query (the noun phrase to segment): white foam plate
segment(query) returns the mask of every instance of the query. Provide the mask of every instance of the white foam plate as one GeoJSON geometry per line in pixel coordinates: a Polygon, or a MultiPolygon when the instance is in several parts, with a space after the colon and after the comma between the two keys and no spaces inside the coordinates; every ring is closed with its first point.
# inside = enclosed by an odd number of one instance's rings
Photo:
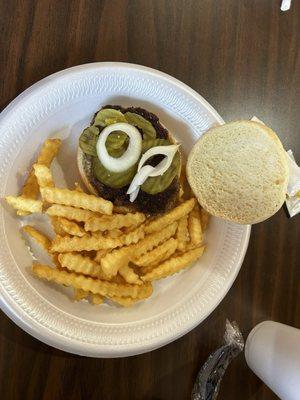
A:
{"type": "MultiPolygon", "coordinates": [[[[0,304],[3,311],[24,330],[45,343],[69,352],[96,357],[117,357],[138,354],[163,346],[188,332],[206,318],[224,297],[237,276],[248,245],[250,227],[233,224],[212,218],[206,238],[207,250],[202,258],[191,268],[177,275],[155,283],[153,297],[129,309],[108,305],[92,306],[85,301],[77,303],[70,301],[72,290],[45,283],[36,279],[29,273],[32,257],[20,232],[21,225],[30,222],[48,231],[48,225],[43,216],[19,219],[2,199],[1,204],[0,246],[0,304]]],[[[63,139],[62,149],[53,167],[56,182],[61,185],[66,184],[70,187],[78,177],[76,162],[76,149],[78,137],[84,127],[88,125],[94,112],[105,104],[115,104],[141,106],[157,114],[163,123],[182,144],[183,151],[187,153],[199,136],[214,124],[223,123],[222,117],[198,94],[183,83],[161,72],[137,65],[118,63],[93,63],[68,69],[45,78],[22,93],[2,112],[0,119],[0,188],[1,198],[8,194],[18,194],[26,173],[37,153],[38,148],[46,138],[59,137],[63,139]]],[[[47,256],[37,248],[33,248],[36,257],[43,262],[48,262],[47,256]]]]}

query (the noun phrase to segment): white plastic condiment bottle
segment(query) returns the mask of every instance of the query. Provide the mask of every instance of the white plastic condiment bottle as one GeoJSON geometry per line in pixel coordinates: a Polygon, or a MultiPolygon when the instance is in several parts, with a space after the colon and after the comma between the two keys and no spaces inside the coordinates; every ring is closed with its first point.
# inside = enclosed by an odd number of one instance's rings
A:
{"type": "Polygon", "coordinates": [[[283,324],[271,321],[264,321],[252,329],[247,339],[245,347],[245,357],[248,365],[257,376],[282,400],[300,400],[300,330],[283,324]]]}

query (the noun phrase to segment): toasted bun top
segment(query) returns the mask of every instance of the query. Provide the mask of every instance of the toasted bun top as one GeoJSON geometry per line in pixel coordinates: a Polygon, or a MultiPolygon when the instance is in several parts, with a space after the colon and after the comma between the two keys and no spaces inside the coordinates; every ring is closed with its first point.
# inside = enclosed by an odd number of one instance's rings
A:
{"type": "Polygon", "coordinates": [[[260,123],[249,121],[238,121],[219,126],[211,129],[200,138],[194,146],[188,158],[187,167],[187,176],[189,183],[201,206],[213,215],[242,224],[252,224],[260,222],[268,218],[278,211],[285,200],[289,174],[288,166],[284,149],[278,137],[271,129],[260,123]]]}

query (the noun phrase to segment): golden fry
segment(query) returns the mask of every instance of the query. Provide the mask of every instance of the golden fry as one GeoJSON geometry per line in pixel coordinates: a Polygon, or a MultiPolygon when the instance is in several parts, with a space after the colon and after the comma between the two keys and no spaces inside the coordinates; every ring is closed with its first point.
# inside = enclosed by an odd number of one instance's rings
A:
{"type": "Polygon", "coordinates": [[[121,248],[112,251],[105,255],[101,260],[101,264],[103,272],[109,277],[111,277],[116,276],[120,268],[128,266],[130,255],[128,248],[121,248]]]}
{"type": "Polygon", "coordinates": [[[136,244],[138,242],[142,239],[143,239],[145,235],[143,226],[140,226],[134,230],[119,237],[117,238],[121,241],[122,245],[128,246],[132,244],[136,244]]]}
{"type": "Polygon", "coordinates": [[[108,237],[114,238],[119,237],[123,235],[123,232],[119,229],[113,229],[111,230],[106,232],[105,236],[108,237]]]}
{"type": "Polygon", "coordinates": [[[121,267],[118,272],[123,277],[126,282],[132,284],[136,284],[140,285],[143,284],[139,277],[134,271],[132,268],[127,265],[125,265],[121,267]]]}
{"type": "Polygon", "coordinates": [[[102,258],[112,250],[110,249],[101,249],[103,250],[98,250],[95,257],[94,256],[94,261],[100,263],[101,263],[102,258]]]}
{"type": "MultiPolygon", "coordinates": [[[[59,148],[61,144],[61,139],[47,139],[44,143],[39,154],[37,158],[37,164],[41,164],[45,166],[49,168],[53,160],[56,156],[58,152],[59,148]]],[[[36,199],[39,193],[39,187],[33,168],[31,168],[30,172],[22,190],[21,196],[27,198],[36,199]]]]}
{"type": "Polygon", "coordinates": [[[47,139],[44,143],[39,154],[37,158],[37,162],[38,164],[42,164],[48,167],[50,167],[51,163],[58,153],[59,149],[61,145],[61,140],[56,138],[57,139],[47,139]]]}
{"type": "Polygon", "coordinates": [[[168,257],[176,251],[177,246],[177,242],[174,238],[170,238],[170,239],[166,241],[151,251],[146,253],[133,262],[138,266],[144,267],[149,266],[154,263],[156,264],[160,262],[165,256],[166,253],[169,254],[168,257]]]}
{"type": "Polygon", "coordinates": [[[148,235],[142,240],[136,244],[128,247],[131,254],[131,258],[133,262],[148,251],[150,251],[161,243],[171,238],[175,233],[178,225],[176,221],[160,231],[148,235]]]}
{"type": "Polygon", "coordinates": [[[59,236],[56,236],[52,243],[50,250],[52,252],[57,252],[62,253],[76,251],[81,251],[86,250],[86,251],[106,249],[110,249],[118,247],[122,245],[120,238],[110,238],[104,237],[100,235],[87,235],[80,237],[75,236],[71,237],[67,236],[63,237],[59,236]]]}
{"type": "Polygon", "coordinates": [[[201,217],[201,225],[204,232],[207,228],[209,222],[210,216],[210,214],[203,208],[202,208],[200,213],[201,217]]]}
{"type": "Polygon", "coordinates": [[[86,235],[86,233],[84,229],[79,225],[75,222],[62,217],[60,217],[59,221],[61,229],[66,233],[70,235],[75,236],[82,237],[86,235]]]}
{"type": "Polygon", "coordinates": [[[22,190],[21,197],[30,198],[34,200],[35,198],[36,200],[39,194],[39,186],[33,169],[32,167],[27,178],[25,182],[22,190]]]}
{"type": "Polygon", "coordinates": [[[87,275],[101,279],[107,279],[107,276],[103,272],[101,265],[97,263],[93,260],[78,253],[62,253],[64,254],[59,254],[58,259],[62,267],[74,272],[84,274],[82,275],[87,275]]]}
{"type": "Polygon", "coordinates": [[[113,210],[114,213],[123,214],[131,213],[132,211],[133,210],[129,207],[123,206],[118,206],[114,205],[113,210]]]}
{"type": "Polygon", "coordinates": [[[92,211],[80,209],[81,208],[74,208],[74,207],[55,204],[49,207],[46,212],[49,216],[58,217],[62,217],[79,222],[84,222],[91,218],[95,216],[96,215],[92,211]]]}
{"type": "Polygon", "coordinates": [[[121,306],[125,307],[129,307],[135,304],[142,299],[134,299],[130,297],[123,297],[113,296],[109,299],[121,306]]]}
{"type": "Polygon", "coordinates": [[[149,223],[149,224],[145,226],[145,233],[148,233],[147,234],[160,231],[163,228],[175,221],[176,221],[181,218],[188,214],[193,208],[194,207],[196,202],[194,198],[188,200],[181,204],[162,216],[157,218],[149,223]]]}
{"type": "Polygon", "coordinates": [[[79,192],[76,190],[63,189],[46,187],[40,189],[41,195],[44,201],[51,203],[55,203],[70,206],[76,207],[91,211],[98,212],[105,214],[112,214],[113,204],[109,201],[102,198],[98,197],[84,193],[79,192]]]}
{"type": "Polygon", "coordinates": [[[202,246],[186,252],[181,255],[172,257],[154,269],[150,272],[140,278],[145,282],[164,278],[170,275],[174,274],[187,267],[193,262],[197,260],[203,253],[204,249],[204,246],[202,246]]]}
{"type": "Polygon", "coordinates": [[[145,215],[141,213],[130,213],[126,214],[114,214],[109,216],[105,215],[100,217],[95,217],[88,220],[85,224],[85,230],[94,232],[97,231],[103,231],[122,228],[127,227],[140,225],[145,219],[145,215]]]}
{"type": "Polygon", "coordinates": [[[88,297],[89,296],[89,292],[85,291],[81,289],[74,289],[74,300],[76,301],[80,301],[88,297]]]}
{"type": "Polygon", "coordinates": [[[148,266],[142,267],[138,267],[141,275],[145,275],[151,271],[155,268],[159,266],[160,264],[166,260],[167,260],[176,252],[176,248],[174,251],[175,244],[167,250],[160,258],[158,261],[158,259],[153,261],[153,262],[148,264],[148,266]]]}
{"type": "Polygon", "coordinates": [[[55,269],[43,264],[32,264],[32,271],[35,276],[48,281],[52,281],[59,284],[72,287],[77,289],[81,289],[95,294],[99,294],[105,296],[116,296],[138,298],[149,292],[149,285],[139,285],[119,284],[112,282],[104,281],[97,279],[95,279],[74,273],[55,269]]]}
{"type": "Polygon", "coordinates": [[[52,175],[50,169],[46,166],[42,164],[34,164],[33,167],[34,171],[39,187],[54,187],[54,183],[52,175]]]}
{"type": "Polygon", "coordinates": [[[38,230],[32,226],[28,225],[22,227],[23,231],[25,232],[34,239],[38,243],[48,252],[51,245],[51,241],[48,237],[38,230]]]}
{"type": "Polygon", "coordinates": [[[194,209],[190,212],[188,219],[188,227],[191,244],[195,246],[199,246],[202,242],[203,240],[203,236],[200,217],[199,209],[198,205],[195,205],[194,209]]]}
{"type": "Polygon", "coordinates": [[[43,203],[41,201],[23,197],[21,196],[16,197],[14,196],[6,196],[5,198],[8,204],[15,208],[15,209],[29,213],[41,213],[42,211],[42,207],[43,203]]]}
{"type": "Polygon", "coordinates": [[[92,304],[96,305],[100,305],[101,304],[104,302],[104,297],[98,294],[92,294],[91,298],[92,302],[92,304]]]}
{"type": "Polygon", "coordinates": [[[176,237],[178,241],[178,249],[183,252],[189,240],[188,221],[188,215],[186,215],[179,220],[178,225],[177,231],[176,233],[176,237]]]}
{"type": "Polygon", "coordinates": [[[50,217],[51,224],[53,229],[55,233],[56,234],[62,236],[66,236],[67,233],[62,229],[61,224],[61,217],[56,217],[52,216],[54,217],[50,217]]]}

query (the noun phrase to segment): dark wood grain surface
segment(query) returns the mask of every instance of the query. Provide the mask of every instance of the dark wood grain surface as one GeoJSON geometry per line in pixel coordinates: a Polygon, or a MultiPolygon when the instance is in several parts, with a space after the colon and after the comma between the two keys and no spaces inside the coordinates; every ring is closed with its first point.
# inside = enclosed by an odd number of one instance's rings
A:
{"type": "MultiPolygon", "coordinates": [[[[279,0],[136,0],[78,1],[56,0],[32,1],[0,0],[0,37],[1,107],[5,106],[17,95],[36,81],[52,73],[74,65],[96,61],[124,61],[141,64],[164,71],[185,82],[205,97],[227,121],[250,117],[255,114],[276,130],[287,148],[292,148],[300,161],[300,54],[300,0],[294,0],[290,12],[281,13],[279,0]]],[[[253,227],[249,248],[242,268],[233,286],[226,297],[213,313],[198,327],[177,341],[151,353],[124,359],[92,359],[71,355],[46,346],[20,330],[4,314],[0,312],[0,398],[5,400],[18,399],[111,399],[176,400],[189,399],[192,385],[198,369],[208,356],[221,342],[226,318],[237,320],[245,336],[253,326],[263,320],[270,319],[300,327],[300,216],[288,221],[282,209],[271,220],[253,227]]],[[[242,354],[229,367],[222,384],[219,399],[269,400],[277,398],[247,367],[242,354]]]]}

